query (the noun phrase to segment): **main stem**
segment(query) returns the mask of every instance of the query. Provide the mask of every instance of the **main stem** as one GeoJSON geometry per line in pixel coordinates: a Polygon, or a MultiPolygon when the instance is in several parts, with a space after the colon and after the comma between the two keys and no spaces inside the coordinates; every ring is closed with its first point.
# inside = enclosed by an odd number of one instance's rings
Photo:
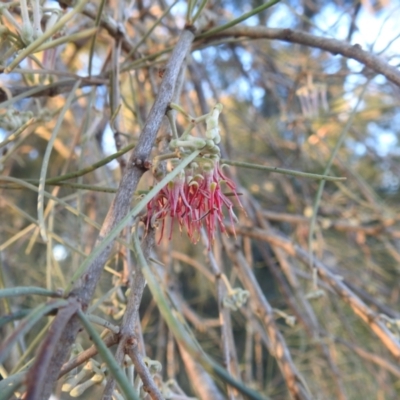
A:
{"type": "MultiPolygon", "coordinates": [[[[138,142],[122,177],[119,188],[101,229],[95,246],[99,245],[102,240],[122,219],[128,212],[132,197],[137,187],[139,180],[145,171],[144,164],[149,157],[151,150],[169,103],[170,103],[181,66],[190,48],[194,38],[193,32],[189,29],[184,29],[167,65],[158,95],[146,121],[138,142]]],[[[62,365],[69,353],[72,345],[75,341],[80,325],[78,318],[74,315],[65,328],[55,348],[51,349],[53,353],[51,360],[47,365],[37,365],[36,361],[32,367],[33,371],[38,368],[43,368],[46,372],[46,382],[40,382],[42,389],[39,397],[30,397],[33,388],[27,388],[27,399],[35,400],[39,399],[49,399],[62,365]]],[[[92,263],[76,288],[69,295],[74,297],[82,304],[82,308],[86,309],[92,297],[104,266],[110,254],[113,244],[111,242],[92,263]]],[[[57,329],[57,324],[63,313],[62,309],[55,319],[49,333],[57,329]]],[[[41,351],[49,351],[46,345],[51,339],[48,334],[44,341],[41,351]]]]}

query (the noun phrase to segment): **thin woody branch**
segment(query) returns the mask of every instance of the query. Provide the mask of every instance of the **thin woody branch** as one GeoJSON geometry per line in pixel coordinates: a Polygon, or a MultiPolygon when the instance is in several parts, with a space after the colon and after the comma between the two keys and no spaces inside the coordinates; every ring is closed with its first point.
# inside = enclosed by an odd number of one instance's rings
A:
{"type": "Polygon", "coordinates": [[[347,398],[343,383],[343,379],[340,370],[336,364],[332,355],[329,346],[320,339],[320,333],[322,329],[318,322],[317,316],[314,313],[313,309],[304,295],[300,290],[297,280],[294,274],[295,285],[290,281],[292,288],[290,288],[283,276],[281,269],[284,270],[283,263],[288,263],[287,256],[279,247],[271,246],[280,265],[276,265],[275,261],[267,253],[266,249],[260,245],[259,249],[268,266],[278,283],[280,289],[284,297],[286,302],[299,321],[304,327],[306,332],[311,340],[315,341],[321,354],[326,361],[337,387],[337,398],[341,400],[346,400],[347,398]]]}
{"type": "MultiPolygon", "coordinates": [[[[395,336],[389,330],[377,314],[371,309],[352,291],[348,287],[339,276],[334,274],[319,260],[314,257],[313,264],[317,269],[319,277],[334,290],[339,297],[352,308],[353,312],[361,318],[379,338],[384,345],[392,354],[396,360],[400,360],[400,344],[395,336]]],[[[298,258],[307,265],[309,265],[309,253],[281,235],[270,231],[267,232],[259,229],[238,228],[235,232],[265,241],[282,248],[285,252],[294,257],[298,258]]]]}
{"type": "Polygon", "coordinates": [[[51,326],[47,336],[43,342],[35,361],[36,368],[31,368],[28,373],[26,379],[27,391],[26,400],[35,400],[40,398],[40,391],[43,386],[46,379],[51,358],[57,343],[60,339],[65,328],[71,318],[80,307],[80,304],[73,298],[69,300],[69,304],[64,308],[59,310],[57,316],[58,323],[51,326]]]}
{"type": "Polygon", "coordinates": [[[384,75],[390,81],[400,87],[400,71],[395,67],[390,65],[382,58],[362,49],[358,44],[352,45],[344,41],[316,36],[299,30],[270,28],[259,26],[249,27],[251,26],[236,26],[219,33],[213,35],[212,38],[217,39],[223,37],[242,37],[250,39],[261,39],[278,40],[305,45],[311,47],[327,51],[335,55],[339,54],[347,58],[356,60],[377,73],[384,75]]]}
{"type": "MultiPolygon", "coordinates": [[[[115,354],[116,361],[122,364],[125,354],[136,354],[138,351],[138,341],[135,334],[135,329],[140,321],[139,316],[139,309],[144,289],[146,283],[142,272],[140,268],[136,266],[126,308],[120,330],[121,337],[115,354]]],[[[110,376],[107,381],[107,383],[103,393],[103,400],[111,399],[115,386],[115,379],[110,376]]],[[[146,236],[142,246],[144,255],[145,254],[148,258],[154,244],[154,234],[150,234],[146,236]]],[[[146,385],[151,388],[155,385],[153,380],[146,375],[146,385]]],[[[137,354],[132,360],[138,372],[138,367],[135,363],[135,361],[142,362],[140,361],[137,354]]],[[[156,388],[151,390],[158,395],[158,389],[156,388]]]]}
{"type": "Polygon", "coordinates": [[[26,98],[37,97],[53,97],[65,93],[70,92],[77,80],[81,80],[79,87],[100,86],[108,84],[110,81],[102,77],[94,77],[90,78],[80,77],[77,76],[76,78],[64,79],[46,85],[26,86],[8,86],[0,87],[0,100],[2,107],[6,107],[8,101],[15,101],[26,98]]]}
{"type": "MultiPolygon", "coordinates": [[[[224,363],[229,373],[237,379],[240,379],[239,367],[236,349],[234,345],[234,340],[232,324],[231,310],[224,306],[224,298],[227,294],[227,290],[221,277],[223,272],[218,264],[213,251],[209,250],[207,255],[212,272],[215,274],[215,282],[217,298],[219,310],[219,315],[221,335],[222,351],[223,351],[224,363]]],[[[229,399],[234,399],[236,390],[228,386],[228,395],[229,399]]],[[[203,241],[206,247],[208,246],[207,239],[203,230],[203,241]]]]}
{"type": "Polygon", "coordinates": [[[254,314],[258,316],[268,334],[270,341],[270,345],[269,350],[276,360],[291,395],[295,400],[309,400],[313,398],[304,384],[304,379],[294,364],[288,347],[282,335],[278,329],[275,322],[272,308],[262,292],[260,287],[255,277],[242,252],[231,243],[224,238],[224,243],[228,256],[237,268],[240,279],[245,287],[250,293],[250,304],[254,314]]]}
{"type": "MultiPolygon", "coordinates": [[[[59,378],[63,376],[75,368],[81,365],[87,361],[91,358],[98,354],[97,348],[93,345],[92,346],[79,354],[74,358],[69,361],[63,365],[61,369],[59,374],[59,378]]],[[[104,340],[104,344],[108,347],[110,347],[118,343],[119,339],[119,335],[114,334],[114,335],[109,336],[104,340]]]]}
{"type": "Polygon", "coordinates": [[[148,393],[152,400],[163,400],[164,398],[159,389],[155,383],[153,378],[150,373],[148,368],[144,362],[139,350],[137,342],[126,347],[126,351],[135,366],[136,373],[139,375],[143,383],[143,390],[148,393]]]}

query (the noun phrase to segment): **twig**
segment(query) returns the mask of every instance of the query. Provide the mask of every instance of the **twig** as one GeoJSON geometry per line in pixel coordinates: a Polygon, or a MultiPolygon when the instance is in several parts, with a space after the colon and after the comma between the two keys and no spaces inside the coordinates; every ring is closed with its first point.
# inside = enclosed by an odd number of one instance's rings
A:
{"type": "MultiPolygon", "coordinates": [[[[60,370],[59,378],[66,374],[75,368],[81,365],[91,358],[98,354],[97,348],[93,344],[91,347],[77,355],[76,357],[64,364],[60,370]]],[[[119,335],[113,334],[104,339],[105,346],[110,347],[118,343],[119,339],[119,335]]]]}
{"type": "Polygon", "coordinates": [[[243,162],[232,161],[224,159],[221,159],[221,164],[225,164],[239,167],[266,171],[274,173],[278,173],[286,175],[313,179],[327,181],[342,181],[348,179],[345,177],[338,177],[330,176],[323,174],[323,175],[292,170],[275,167],[269,167],[267,166],[243,162]]]}
{"type": "MultiPolygon", "coordinates": [[[[139,321],[139,308],[142,298],[143,291],[146,283],[141,268],[135,268],[135,272],[126,308],[120,330],[121,338],[117,349],[115,355],[116,360],[121,364],[124,358],[125,354],[135,354],[135,360],[132,359],[139,374],[143,371],[142,364],[136,365],[135,363],[138,359],[137,350],[138,352],[137,340],[135,336],[135,329],[139,321]]],[[[115,385],[115,381],[111,376],[107,381],[107,382],[103,395],[103,400],[111,399],[115,385]]],[[[147,235],[142,246],[144,254],[148,257],[154,244],[154,239],[151,235],[147,235]]],[[[141,378],[146,380],[146,385],[152,393],[160,394],[152,378],[149,374],[144,374],[141,378]]],[[[144,363],[141,359],[137,362],[144,363]]]]}
{"type": "Polygon", "coordinates": [[[71,91],[72,88],[78,79],[82,80],[79,87],[107,85],[109,81],[103,78],[95,78],[97,77],[89,78],[81,77],[77,76],[76,79],[65,79],[46,85],[40,85],[28,87],[24,87],[14,86],[10,87],[5,90],[0,87],[0,109],[5,108],[22,99],[33,97],[53,97],[63,93],[71,91]]]}
{"type": "MultiPolygon", "coordinates": [[[[202,238],[205,248],[208,249],[208,257],[211,268],[216,277],[215,281],[216,285],[217,300],[219,309],[219,315],[221,334],[221,342],[224,360],[224,364],[230,374],[239,380],[240,376],[237,356],[232,329],[232,321],[230,311],[227,307],[224,306],[224,298],[227,294],[227,290],[225,284],[221,279],[222,271],[215,258],[214,254],[209,245],[206,233],[202,228],[202,238]]],[[[233,388],[228,387],[228,395],[229,399],[233,399],[236,397],[233,388]]]]}
{"type": "Polygon", "coordinates": [[[150,373],[148,368],[144,362],[142,357],[139,351],[139,348],[136,342],[126,347],[126,351],[135,366],[135,370],[140,377],[143,383],[143,390],[150,395],[151,399],[156,400],[164,400],[164,398],[154,381],[153,377],[150,373]]]}
{"type": "Polygon", "coordinates": [[[223,240],[228,256],[237,268],[239,276],[245,287],[250,293],[250,304],[254,314],[258,315],[270,339],[270,345],[269,350],[276,359],[286,383],[288,389],[294,400],[311,400],[311,395],[306,387],[302,376],[293,363],[290,352],[282,335],[275,324],[272,308],[265,297],[251,269],[241,251],[238,249],[224,237],[223,240]]]}
{"type": "Polygon", "coordinates": [[[379,366],[380,367],[385,369],[395,376],[395,377],[400,378],[400,369],[397,365],[390,362],[386,359],[376,354],[374,354],[365,350],[359,346],[353,343],[349,342],[337,337],[332,338],[336,342],[341,344],[356,353],[360,357],[379,366]]]}
{"type": "Polygon", "coordinates": [[[345,57],[357,60],[358,61],[374,71],[383,75],[389,80],[400,87],[400,72],[396,67],[392,66],[386,62],[380,57],[363,50],[359,44],[352,45],[346,42],[327,38],[320,37],[301,31],[289,29],[284,29],[268,28],[260,26],[255,27],[245,26],[237,26],[211,36],[212,38],[229,37],[245,37],[251,39],[261,39],[280,40],[292,43],[296,43],[327,51],[335,55],[339,54],[345,57]]]}
{"type": "MultiPolygon", "coordinates": [[[[281,269],[276,266],[264,247],[260,247],[260,251],[267,263],[271,271],[277,280],[285,298],[288,304],[296,314],[299,319],[303,324],[307,333],[313,341],[315,340],[321,352],[332,372],[333,377],[336,383],[338,399],[343,400],[348,399],[345,390],[341,373],[335,362],[330,349],[327,345],[320,340],[320,334],[321,328],[313,309],[306,297],[302,291],[296,276],[293,272],[286,255],[282,249],[276,246],[270,245],[280,265],[281,269]],[[283,278],[281,270],[286,274],[287,279],[295,294],[295,298],[292,294],[286,282],[283,278]],[[299,305],[303,306],[306,316],[301,312],[299,305]]],[[[256,210],[257,221],[263,229],[270,229],[271,227],[265,219],[260,206],[254,201],[253,206],[256,210]]]]}
{"type": "Polygon", "coordinates": [[[108,348],[101,339],[100,335],[95,330],[86,316],[79,308],[77,314],[85,329],[86,329],[98,350],[98,351],[101,356],[103,361],[106,363],[108,370],[114,377],[118,382],[120,388],[123,393],[128,400],[140,400],[138,395],[120,366],[116,361],[113,355],[108,348]]]}
{"type": "MultiPolygon", "coordinates": [[[[304,295],[299,289],[299,285],[294,274],[292,275],[296,283],[293,289],[296,295],[294,296],[283,276],[283,275],[278,265],[267,256],[265,248],[261,246],[259,249],[271,271],[278,283],[286,302],[292,310],[296,316],[296,317],[304,327],[306,332],[312,341],[314,341],[325,359],[331,371],[337,387],[337,398],[343,400],[347,399],[340,370],[334,362],[329,346],[322,342],[320,335],[321,328],[315,315],[313,309],[304,295]],[[304,316],[300,308],[301,304],[306,312],[304,316]]],[[[288,262],[282,249],[272,246],[272,248],[277,258],[282,270],[282,261],[287,264],[288,262]]]]}
{"type": "Polygon", "coordinates": [[[47,378],[47,373],[53,352],[64,331],[64,330],[70,319],[76,312],[80,308],[80,304],[74,299],[70,299],[68,305],[58,311],[58,324],[52,324],[46,337],[43,341],[35,360],[27,375],[26,382],[27,391],[25,399],[30,400],[37,400],[40,396],[40,392],[44,383],[47,378]]]}
{"type": "Polygon", "coordinates": [[[185,348],[181,343],[177,342],[178,344],[180,354],[186,368],[185,369],[189,377],[192,386],[195,392],[199,395],[200,399],[205,399],[222,400],[225,398],[220,391],[207,372],[202,366],[198,364],[192,356],[185,348]]]}
{"type": "MultiPolygon", "coordinates": [[[[396,360],[400,360],[400,344],[393,334],[387,328],[376,313],[371,309],[351,290],[350,290],[339,276],[335,275],[319,260],[314,257],[313,261],[318,273],[319,277],[333,289],[342,299],[346,303],[352,308],[353,312],[361,318],[379,338],[382,342],[392,354],[396,360]]],[[[247,235],[273,244],[283,249],[290,255],[298,258],[308,265],[308,252],[296,245],[286,238],[279,234],[269,231],[268,232],[253,228],[240,228],[235,228],[237,234],[247,235]]]]}
{"type": "Polygon", "coordinates": [[[42,318],[46,315],[54,310],[59,308],[64,307],[68,304],[66,300],[59,299],[50,302],[47,304],[41,304],[31,311],[26,317],[17,327],[2,343],[0,347],[0,364],[4,361],[14,345],[20,337],[31,330],[34,325],[42,318]]]}
{"type": "Polygon", "coordinates": [[[16,287],[10,288],[0,289],[0,298],[7,297],[11,297],[31,295],[37,295],[51,297],[62,297],[62,293],[38,287],[31,287],[25,286],[27,287],[16,287]]]}

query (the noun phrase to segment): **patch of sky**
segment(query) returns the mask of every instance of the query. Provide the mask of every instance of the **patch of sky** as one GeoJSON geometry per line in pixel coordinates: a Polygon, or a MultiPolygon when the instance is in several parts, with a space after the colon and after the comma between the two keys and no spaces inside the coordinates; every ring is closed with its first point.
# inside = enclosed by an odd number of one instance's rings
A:
{"type": "Polygon", "coordinates": [[[311,33],[318,34],[320,35],[322,31],[328,36],[333,37],[338,40],[345,40],[348,34],[349,25],[351,20],[349,15],[347,13],[343,13],[333,4],[330,1],[318,14],[314,20],[315,27],[311,29],[311,33]]]}
{"type": "Polygon", "coordinates": [[[400,149],[398,146],[398,139],[392,131],[384,129],[375,122],[371,122],[367,125],[367,129],[369,136],[366,140],[368,144],[376,149],[378,155],[382,157],[386,156],[389,154],[397,154],[400,149]]]}
{"type": "MultiPolygon", "coordinates": [[[[353,108],[358,101],[359,91],[358,89],[362,87],[366,83],[367,79],[363,76],[358,74],[349,74],[346,79],[344,83],[344,90],[345,92],[343,96],[346,101],[348,101],[350,107],[353,108]]],[[[362,110],[364,104],[363,102],[359,105],[358,110],[362,110]]]]}
{"type": "MultiPolygon", "coordinates": [[[[372,50],[379,53],[384,50],[384,54],[391,65],[397,65],[400,61],[398,55],[400,52],[400,25],[398,22],[400,19],[400,7],[397,2],[391,2],[388,6],[378,13],[375,13],[363,6],[360,11],[356,21],[357,28],[353,34],[352,39],[353,44],[360,44],[363,49],[368,50],[372,50]]],[[[338,8],[333,4],[329,2],[322,10],[315,19],[315,24],[322,30],[326,29],[327,33],[335,37],[336,39],[343,40],[347,38],[350,22],[350,14],[341,14],[338,8]]],[[[345,89],[349,94],[354,86],[362,84],[366,79],[359,75],[349,75],[345,83],[345,89]]],[[[365,66],[355,60],[349,59],[346,61],[349,69],[355,72],[360,72],[365,66]]],[[[373,81],[381,84],[385,83],[386,78],[378,74],[373,81]]]]}
{"type": "MultiPolygon", "coordinates": [[[[19,81],[21,76],[19,72],[11,71],[10,73],[6,74],[0,74],[0,82],[4,84],[12,84],[14,80],[15,81],[19,81]]],[[[27,60],[29,59],[25,59],[21,61],[19,68],[24,69],[29,69],[31,68],[30,63],[31,62],[27,60]]],[[[12,60],[12,58],[11,58],[7,60],[1,60],[1,65],[5,65],[9,64],[12,60]]]]}
{"type": "MultiPolygon", "coordinates": [[[[187,2],[185,1],[180,1],[182,2],[178,2],[170,11],[171,15],[173,15],[178,18],[182,17],[186,17],[187,7],[187,2]]],[[[169,2],[168,5],[169,6],[171,2],[169,2]]]]}
{"type": "Polygon", "coordinates": [[[202,63],[203,59],[202,54],[202,50],[197,50],[193,52],[192,52],[191,56],[192,56],[194,60],[200,63],[202,63]]]}
{"type": "Polygon", "coordinates": [[[235,85],[232,86],[233,90],[236,94],[238,96],[243,93],[243,97],[247,99],[248,99],[248,95],[247,95],[251,89],[248,80],[243,77],[240,77],[239,79],[235,81],[235,85]]]}
{"type": "Polygon", "coordinates": [[[251,26],[257,26],[259,23],[259,18],[255,15],[249,18],[244,21],[243,22],[244,25],[251,26]]]}
{"type": "Polygon", "coordinates": [[[230,61],[232,56],[232,54],[231,50],[229,50],[224,46],[219,46],[218,49],[218,57],[222,59],[224,61],[230,61]]]}
{"type": "Polygon", "coordinates": [[[400,7],[398,2],[390,2],[389,5],[378,13],[374,13],[364,7],[360,11],[360,13],[357,19],[357,29],[354,34],[353,39],[353,43],[358,43],[364,48],[370,49],[372,48],[374,52],[380,52],[386,49],[385,53],[388,54],[392,52],[398,53],[400,50],[400,38],[395,39],[400,33],[400,26],[399,22],[400,16],[400,7]],[[388,49],[387,47],[388,43],[393,40],[388,49]]]}
{"type": "Polygon", "coordinates": [[[101,110],[102,109],[105,107],[105,102],[107,101],[108,91],[107,87],[105,86],[100,86],[96,88],[96,92],[95,107],[101,110]]]}
{"type": "Polygon", "coordinates": [[[224,8],[227,14],[233,16],[231,17],[236,18],[240,16],[244,13],[251,11],[252,8],[250,4],[238,4],[237,0],[232,2],[228,2],[224,4],[224,8]],[[243,8],[240,7],[242,6],[243,8]]]}
{"type": "MultiPolygon", "coordinates": [[[[392,126],[396,127],[395,130],[396,128],[399,132],[400,133],[399,127],[400,125],[400,114],[397,112],[395,112],[394,115],[391,116],[391,122],[392,126]]],[[[399,108],[396,109],[399,110],[399,108]]]]}
{"type": "Polygon", "coordinates": [[[53,248],[53,255],[56,261],[62,261],[66,259],[68,255],[68,251],[64,246],[60,244],[56,244],[53,248]]]}
{"type": "Polygon", "coordinates": [[[357,72],[361,71],[364,67],[364,64],[362,64],[359,62],[353,59],[347,59],[346,61],[347,67],[352,71],[357,72]]]}
{"type": "MultiPolygon", "coordinates": [[[[202,61],[206,67],[209,66],[214,59],[217,55],[217,48],[213,47],[209,47],[202,50],[201,51],[201,57],[202,61]]],[[[219,53],[219,46],[218,48],[218,55],[219,53]]]]}
{"type": "MultiPolygon", "coordinates": [[[[104,152],[106,156],[110,155],[116,152],[117,150],[115,144],[114,136],[111,128],[109,124],[108,123],[103,134],[102,138],[102,142],[101,144],[104,152]]],[[[108,165],[106,166],[113,170],[119,166],[118,161],[114,160],[107,164],[108,165]]]]}
{"type": "Polygon", "coordinates": [[[31,160],[36,160],[38,158],[39,154],[38,150],[36,149],[32,149],[29,153],[28,155],[31,160]]]}
{"type": "Polygon", "coordinates": [[[245,71],[250,71],[252,67],[253,59],[252,55],[249,52],[242,48],[239,47],[234,50],[240,59],[245,71]]]}
{"type": "Polygon", "coordinates": [[[381,189],[393,194],[397,192],[400,184],[399,177],[392,171],[387,167],[386,168],[383,173],[381,179],[381,189]]]}
{"type": "Polygon", "coordinates": [[[268,20],[268,27],[273,28],[290,28],[295,24],[298,19],[297,17],[287,5],[283,3],[279,3],[274,6],[272,10],[272,14],[268,20]]]}
{"type": "Polygon", "coordinates": [[[314,48],[310,48],[310,53],[309,57],[313,58],[317,58],[320,57],[322,51],[320,49],[314,48]]]}
{"type": "Polygon", "coordinates": [[[340,58],[331,58],[324,63],[324,72],[327,74],[335,74],[339,72],[341,68],[340,58]]]}
{"type": "Polygon", "coordinates": [[[253,98],[252,102],[256,108],[261,107],[261,106],[263,103],[264,98],[265,94],[265,90],[259,87],[254,87],[252,90],[252,94],[253,98]]]}
{"type": "MultiPolygon", "coordinates": [[[[78,72],[79,75],[83,76],[87,76],[88,74],[89,56],[89,52],[84,52],[86,53],[80,53],[79,56],[79,61],[81,65],[81,67],[78,72]]],[[[103,64],[103,60],[95,51],[92,58],[92,69],[91,71],[92,75],[97,75],[101,73],[101,71],[103,64]]]]}
{"type": "Polygon", "coordinates": [[[366,147],[364,143],[358,142],[351,138],[347,138],[346,143],[346,147],[350,149],[351,150],[353,155],[357,157],[361,157],[365,155],[366,153],[366,147]]]}
{"type": "Polygon", "coordinates": [[[387,81],[386,77],[382,75],[378,74],[380,75],[377,75],[373,78],[371,82],[379,85],[384,85],[387,81]]]}
{"type": "Polygon", "coordinates": [[[61,10],[61,8],[59,2],[54,0],[55,1],[51,0],[47,0],[45,3],[45,8],[49,8],[61,10]]]}
{"type": "Polygon", "coordinates": [[[227,88],[227,93],[234,96],[239,99],[248,101],[252,100],[253,94],[253,89],[250,85],[248,80],[243,77],[238,78],[240,79],[235,80],[234,84],[227,88]]]}

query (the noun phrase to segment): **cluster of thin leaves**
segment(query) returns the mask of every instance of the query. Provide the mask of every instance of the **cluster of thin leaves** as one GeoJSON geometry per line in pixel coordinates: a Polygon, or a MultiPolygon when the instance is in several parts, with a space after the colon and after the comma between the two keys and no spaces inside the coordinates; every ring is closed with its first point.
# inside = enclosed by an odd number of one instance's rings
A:
{"type": "MultiPolygon", "coordinates": [[[[187,1],[183,12],[180,2],[62,2],[44,7],[39,1],[2,3],[0,7],[0,223],[0,399],[16,398],[39,399],[54,393],[58,397],[100,398],[205,399],[319,399],[397,398],[400,394],[400,344],[399,275],[400,249],[398,148],[384,149],[378,135],[385,133],[398,141],[399,71],[377,54],[353,44],[354,27],[364,10],[360,3],[341,9],[341,2],[328,2],[348,23],[347,41],[331,40],[334,29],[321,32],[314,27],[325,8],[304,6],[300,17],[298,1],[265,3],[249,12],[236,1],[217,2],[187,1]],[[171,117],[181,134],[191,122],[166,106],[172,100],[194,117],[207,115],[218,101],[225,106],[220,118],[221,163],[233,166],[223,172],[224,185],[218,188],[218,221],[208,204],[192,215],[187,211],[195,204],[176,204],[186,230],[175,227],[158,241],[157,224],[146,223],[146,209],[173,217],[164,200],[174,201],[170,183],[202,152],[172,155],[182,161],[153,188],[152,159],[166,156],[172,136],[171,117]],[[292,17],[293,25],[266,29],[267,22],[283,12],[292,17]],[[363,67],[355,71],[345,59],[356,59],[363,67]],[[231,203],[225,190],[241,199],[231,203]],[[244,22],[252,16],[251,27],[244,22]]],[[[380,2],[381,12],[397,13],[396,4],[380,2]]],[[[199,123],[192,127],[193,136],[203,137],[206,127],[199,123]]],[[[209,199],[207,189],[199,185],[202,202],[209,199]]]]}

